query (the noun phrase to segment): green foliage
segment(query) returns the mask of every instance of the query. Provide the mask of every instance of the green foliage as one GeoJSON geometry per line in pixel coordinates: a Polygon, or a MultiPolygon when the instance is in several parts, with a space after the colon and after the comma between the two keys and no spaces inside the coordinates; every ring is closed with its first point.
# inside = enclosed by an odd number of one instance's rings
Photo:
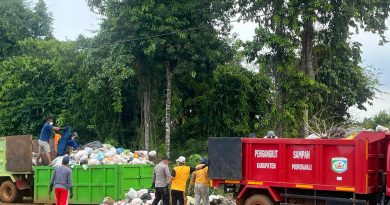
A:
{"type": "Polygon", "coordinates": [[[196,167],[196,165],[200,164],[202,157],[201,155],[197,154],[192,154],[189,158],[188,156],[187,164],[191,167],[196,167]]]}
{"type": "MultiPolygon", "coordinates": [[[[88,3],[94,11],[102,15],[103,19],[100,31],[92,38],[79,37],[76,41],[59,42],[52,37],[52,18],[43,0],[39,0],[33,8],[26,6],[23,0],[2,0],[0,7],[0,135],[31,134],[38,136],[45,116],[54,116],[56,125],[62,126],[71,125],[79,134],[82,143],[96,140],[133,149],[142,149],[144,142],[144,109],[145,99],[150,99],[150,111],[151,149],[156,149],[160,156],[167,151],[164,140],[165,130],[166,70],[168,64],[172,75],[171,136],[172,159],[182,155],[197,164],[201,156],[207,155],[207,137],[243,137],[252,132],[261,137],[269,130],[275,130],[279,136],[297,136],[302,117],[302,110],[308,108],[311,114],[323,109],[326,116],[336,116],[337,121],[345,120],[348,108],[355,105],[364,110],[364,104],[372,99],[377,84],[375,76],[360,66],[361,58],[360,44],[350,40],[349,28],[363,28],[380,33],[383,43],[384,20],[388,14],[388,3],[374,4],[363,2],[357,4],[352,1],[288,1],[216,0],[182,1],[89,0],[88,3]],[[298,54],[301,48],[303,27],[308,20],[316,23],[314,54],[316,77],[312,79],[300,70],[301,58],[298,54]],[[238,13],[259,23],[254,41],[242,43],[228,37],[230,26],[228,20],[238,13]],[[243,62],[244,57],[256,64],[257,71],[252,71],[243,62]],[[202,155],[191,156],[194,152],[202,155]]],[[[375,124],[386,123],[387,114],[380,113],[375,118],[364,121],[371,127],[375,124]]]]}
{"type": "Polygon", "coordinates": [[[359,125],[362,127],[368,129],[374,129],[375,131],[376,126],[380,125],[386,127],[390,127],[390,112],[382,110],[377,114],[374,116],[370,118],[364,118],[363,122],[359,125]]]}
{"type": "Polygon", "coordinates": [[[279,132],[296,135],[298,128],[295,124],[303,121],[301,109],[309,109],[311,116],[326,107],[325,115],[334,117],[338,121],[344,121],[348,116],[347,109],[355,105],[360,109],[365,109],[364,102],[370,102],[374,95],[377,84],[376,78],[358,65],[361,61],[360,43],[352,42],[350,28],[359,29],[378,33],[381,37],[381,43],[387,42],[383,34],[386,29],[385,22],[389,15],[390,2],[386,1],[379,4],[373,4],[368,2],[344,1],[315,1],[297,0],[286,2],[282,0],[274,1],[264,1],[238,0],[238,10],[241,15],[258,23],[258,27],[253,41],[244,44],[246,55],[249,61],[255,61],[263,71],[269,73],[274,82],[275,97],[273,101],[275,107],[276,127],[279,132]],[[314,51],[309,57],[304,55],[306,51],[314,51]],[[312,79],[301,76],[300,71],[312,79]],[[314,29],[311,37],[309,30],[314,29]],[[314,41],[312,45],[306,42],[314,41]],[[312,65],[310,70],[307,65],[312,65]]]}
{"type": "Polygon", "coordinates": [[[20,56],[16,56],[0,62],[0,70],[1,74],[0,79],[0,135],[25,134],[31,133],[37,136],[46,116],[54,116],[61,115],[61,111],[70,105],[67,102],[68,97],[65,88],[66,82],[62,79],[67,76],[62,75],[62,68],[65,67],[71,70],[76,70],[74,63],[74,56],[70,53],[75,50],[71,43],[62,43],[55,40],[44,41],[30,38],[19,42],[18,46],[20,47],[22,52],[20,56]],[[66,57],[64,53],[70,54],[66,57]]]}

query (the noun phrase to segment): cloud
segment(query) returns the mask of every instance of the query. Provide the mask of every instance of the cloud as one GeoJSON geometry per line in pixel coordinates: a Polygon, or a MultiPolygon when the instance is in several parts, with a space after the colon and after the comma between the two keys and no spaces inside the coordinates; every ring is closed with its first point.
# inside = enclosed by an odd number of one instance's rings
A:
{"type": "Polygon", "coordinates": [[[373,101],[373,105],[364,104],[366,105],[367,111],[357,109],[357,107],[351,107],[348,112],[349,112],[353,120],[361,121],[365,118],[370,118],[377,114],[381,111],[390,111],[390,89],[381,89],[381,93],[377,93],[376,96],[373,101]]]}

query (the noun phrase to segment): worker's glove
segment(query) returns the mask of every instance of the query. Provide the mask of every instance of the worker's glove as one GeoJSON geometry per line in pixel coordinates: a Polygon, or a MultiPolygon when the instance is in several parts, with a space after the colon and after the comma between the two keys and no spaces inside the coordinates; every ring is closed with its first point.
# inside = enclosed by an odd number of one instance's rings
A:
{"type": "Polygon", "coordinates": [[[74,189],[70,188],[70,199],[74,198],[73,197],[73,190],[74,189]]]}
{"type": "Polygon", "coordinates": [[[53,184],[50,184],[49,189],[49,196],[50,194],[53,190],[53,184]]]}

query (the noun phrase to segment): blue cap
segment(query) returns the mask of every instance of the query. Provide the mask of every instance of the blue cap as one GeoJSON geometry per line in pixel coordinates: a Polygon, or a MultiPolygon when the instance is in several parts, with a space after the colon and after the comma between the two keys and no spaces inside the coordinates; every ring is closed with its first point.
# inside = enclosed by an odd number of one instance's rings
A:
{"type": "Polygon", "coordinates": [[[207,164],[208,161],[207,158],[203,157],[201,160],[201,164],[207,164]]]}

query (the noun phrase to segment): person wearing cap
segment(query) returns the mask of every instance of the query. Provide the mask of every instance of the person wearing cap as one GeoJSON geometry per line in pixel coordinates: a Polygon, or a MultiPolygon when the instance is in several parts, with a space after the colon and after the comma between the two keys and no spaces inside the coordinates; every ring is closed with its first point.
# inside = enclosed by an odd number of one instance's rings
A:
{"type": "Polygon", "coordinates": [[[77,132],[73,132],[71,136],[71,139],[67,142],[67,146],[73,148],[71,149],[76,150],[78,147],[79,146],[77,142],[76,143],[76,138],[78,138],[78,134],[77,132]]]}
{"type": "Polygon", "coordinates": [[[196,167],[203,166],[205,166],[205,168],[197,170],[192,174],[190,185],[190,191],[194,186],[195,200],[195,205],[200,205],[201,199],[203,203],[203,205],[209,205],[209,182],[208,175],[207,158],[203,157],[201,160],[201,164],[196,167]]]}
{"type": "Polygon", "coordinates": [[[72,170],[68,167],[70,158],[68,156],[64,157],[62,161],[62,165],[55,168],[54,172],[50,181],[49,194],[53,191],[53,187],[55,188],[56,204],[59,205],[67,205],[68,203],[68,198],[72,198],[73,196],[72,183],[72,170]]]}
{"type": "Polygon", "coordinates": [[[274,131],[268,131],[266,136],[263,138],[279,138],[275,135],[274,131]]]}
{"type": "Polygon", "coordinates": [[[169,158],[164,158],[160,163],[156,165],[154,169],[154,173],[152,182],[152,186],[155,190],[155,198],[152,204],[152,205],[156,205],[158,204],[161,199],[163,203],[163,205],[169,205],[170,198],[169,193],[169,189],[168,187],[171,180],[171,175],[168,166],[169,162],[169,158]]]}
{"type": "MultiPolygon", "coordinates": [[[[197,170],[196,169],[189,166],[186,166],[186,160],[184,156],[180,156],[176,161],[179,165],[175,167],[174,168],[172,172],[171,195],[172,199],[172,205],[177,205],[178,200],[180,205],[186,205],[186,201],[185,192],[187,185],[187,179],[189,178],[190,174],[197,170]]],[[[202,169],[206,166],[200,166],[202,167],[198,167],[198,169],[202,169]]]]}

